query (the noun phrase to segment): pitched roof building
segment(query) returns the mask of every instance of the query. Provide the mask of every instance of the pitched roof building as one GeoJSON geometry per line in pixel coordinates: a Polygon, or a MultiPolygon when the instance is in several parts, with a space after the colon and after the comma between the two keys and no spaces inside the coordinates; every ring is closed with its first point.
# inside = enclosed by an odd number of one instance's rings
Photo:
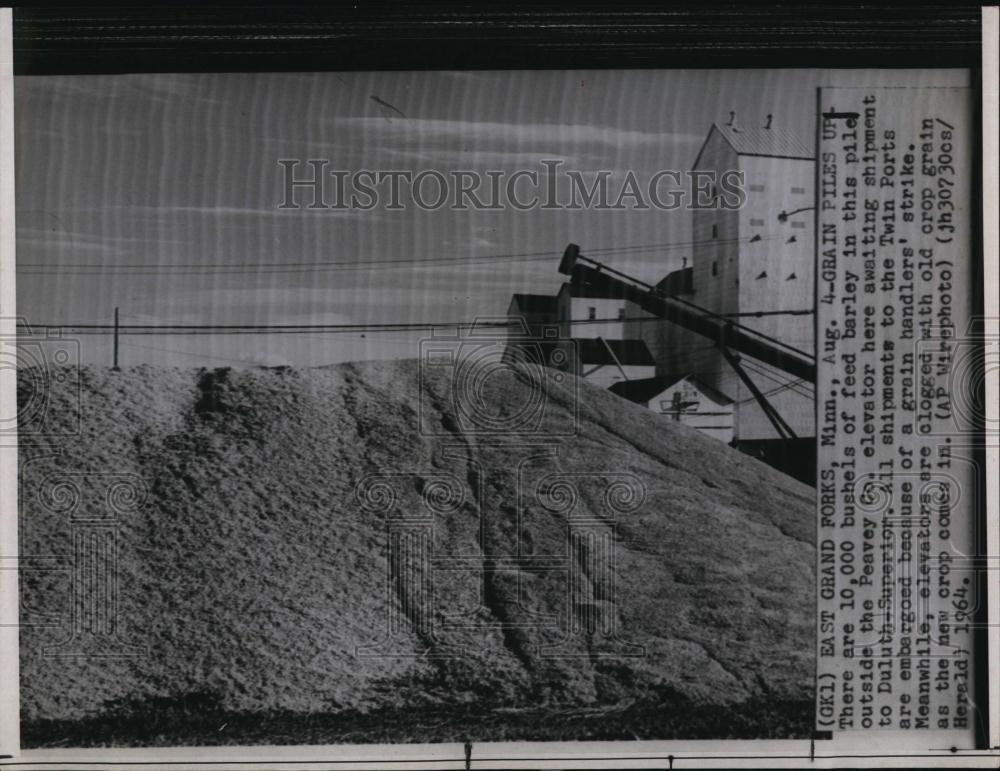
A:
{"type": "Polygon", "coordinates": [[[673,420],[684,423],[714,438],[727,442],[733,440],[733,427],[734,403],[731,399],[695,377],[689,376],[678,379],[660,376],[650,378],[630,380],[616,383],[608,388],[615,394],[646,407],[659,414],[670,416],[673,420]]]}
{"type": "Polygon", "coordinates": [[[655,285],[656,289],[663,295],[670,297],[681,295],[690,294],[693,287],[693,269],[689,266],[669,272],[662,280],[655,285]]]}
{"type": "Polygon", "coordinates": [[[807,160],[815,160],[815,152],[796,135],[776,125],[769,128],[754,126],[745,128],[735,125],[722,125],[714,123],[704,143],[691,168],[698,169],[704,152],[713,142],[715,133],[727,143],[737,155],[776,158],[807,160]]]}

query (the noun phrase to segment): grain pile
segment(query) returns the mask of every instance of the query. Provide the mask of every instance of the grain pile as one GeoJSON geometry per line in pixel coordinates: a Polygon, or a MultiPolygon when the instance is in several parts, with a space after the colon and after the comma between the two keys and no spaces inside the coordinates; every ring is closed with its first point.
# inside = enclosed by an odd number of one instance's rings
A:
{"type": "MultiPolygon", "coordinates": [[[[814,660],[814,559],[812,490],[714,440],[579,381],[547,387],[541,429],[530,436],[473,433],[447,373],[421,376],[417,361],[399,361],[303,369],[187,370],[140,367],[116,372],[89,367],[67,373],[21,438],[22,619],[21,690],[25,744],[283,742],[626,738],[804,735],[809,729],[814,660]],[[79,633],[72,647],[72,540],[111,510],[117,541],[117,642],[107,648],[107,635],[79,633]],[[392,573],[388,535],[443,493],[429,519],[429,563],[412,554],[392,573]],[[140,493],[110,506],[107,492],[124,482],[140,493]],[[614,587],[597,552],[601,542],[612,546],[614,587]],[[64,506],[67,474],[78,500],[73,514],[64,506]],[[569,538],[570,518],[589,535],[569,538]],[[616,504],[606,494],[618,482],[623,499],[616,504]]],[[[500,424],[531,397],[532,380],[513,367],[489,377],[481,398],[500,424]]]]}

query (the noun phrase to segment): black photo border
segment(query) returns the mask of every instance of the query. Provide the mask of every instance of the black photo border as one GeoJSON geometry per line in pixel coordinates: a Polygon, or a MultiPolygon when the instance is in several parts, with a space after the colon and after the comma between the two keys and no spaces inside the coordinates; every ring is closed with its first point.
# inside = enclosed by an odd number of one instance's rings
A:
{"type": "MultiPolygon", "coordinates": [[[[400,70],[806,68],[958,68],[971,70],[976,99],[976,160],[981,162],[981,3],[749,3],[709,1],[676,3],[596,2],[556,3],[365,2],[361,3],[161,2],[99,4],[13,3],[14,77],[28,75],[181,72],[278,72],[400,70]]],[[[985,631],[977,642],[982,658],[977,669],[976,704],[989,705],[985,631]]],[[[912,760],[930,755],[856,754],[840,756],[822,754],[822,760],[912,760]]],[[[983,269],[982,217],[975,207],[974,267],[983,269]]],[[[977,751],[961,755],[997,755],[982,729],[977,734],[977,751]]],[[[302,766],[345,763],[376,767],[381,761],[344,761],[299,761],[302,766]]],[[[726,759],[794,759],[795,755],[728,755],[726,759]]],[[[0,759],[0,767],[34,767],[30,759],[0,759]]],[[[503,767],[500,757],[475,757],[478,767],[503,767]]],[[[654,758],[644,754],[638,757],[593,756],[611,763],[654,758]]],[[[181,766],[160,760],[150,764],[122,761],[122,765],[181,766]]],[[[972,189],[981,202],[982,178],[977,173],[972,189]]],[[[518,757],[515,762],[552,761],[555,757],[518,757]]],[[[82,761],[82,765],[112,767],[119,763],[82,761]]],[[[986,509],[976,527],[984,534],[986,509]]],[[[686,754],[676,760],[697,761],[698,756],[686,754]]],[[[656,758],[673,766],[674,756],[656,758]]],[[[988,715],[980,714],[980,725],[988,725],[988,715]]],[[[259,764],[294,763],[286,759],[259,764]]],[[[803,766],[814,758],[801,755],[803,766]]],[[[985,451],[977,460],[985,465],[985,451]]]]}

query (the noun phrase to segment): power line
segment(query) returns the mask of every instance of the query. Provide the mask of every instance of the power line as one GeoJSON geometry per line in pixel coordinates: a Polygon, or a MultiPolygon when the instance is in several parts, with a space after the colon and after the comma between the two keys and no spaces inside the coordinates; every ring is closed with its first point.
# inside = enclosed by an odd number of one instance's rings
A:
{"type": "Polygon", "coordinates": [[[809,387],[813,387],[811,382],[798,378],[783,377],[781,371],[774,369],[769,365],[748,357],[741,359],[746,362],[749,367],[763,375],[776,380],[776,382],[793,382],[801,379],[809,387]]]}
{"type": "MultiPolygon", "coordinates": [[[[791,345],[777,338],[741,324],[735,322],[734,326],[738,328],[743,332],[754,335],[786,349],[806,359],[812,359],[813,355],[791,345]]],[[[679,297],[674,297],[673,299],[701,312],[714,317],[722,319],[729,318],[729,315],[716,313],[708,310],[701,306],[679,297]]]]}
{"type": "MultiPolygon", "coordinates": [[[[105,275],[118,273],[138,276],[149,275],[260,274],[352,271],[370,269],[387,269],[399,267],[438,266],[508,260],[515,261],[555,257],[554,251],[542,251],[455,257],[399,258],[384,260],[315,261],[307,262],[262,262],[251,265],[244,263],[209,264],[205,263],[181,263],[157,266],[146,263],[75,263],[63,265],[21,262],[17,266],[18,275],[105,275]]],[[[655,243],[591,249],[588,253],[602,256],[641,253],[645,251],[666,251],[676,249],[686,249],[707,244],[725,244],[742,242],[745,238],[729,238],[655,243]]],[[[776,240],[781,235],[767,235],[760,240],[776,240]]]]}
{"type": "MultiPolygon", "coordinates": [[[[267,366],[265,363],[248,359],[229,357],[217,354],[198,353],[189,351],[128,343],[122,343],[122,347],[179,355],[208,360],[217,360],[256,366],[267,366]]],[[[752,371],[780,385],[764,393],[769,396],[791,388],[798,396],[813,400],[813,394],[801,391],[796,388],[806,382],[802,379],[786,380],[769,373],[744,359],[742,364],[752,371]]],[[[681,351],[688,357],[699,358],[718,348],[713,344],[692,348],[682,345],[659,347],[658,351],[681,351]]],[[[373,331],[391,331],[399,325],[352,325],[350,330],[344,328],[311,331],[357,331],[360,326],[373,331]]],[[[169,334],[186,335],[190,330],[178,330],[174,327],[165,325],[158,327],[153,327],[154,331],[147,331],[138,333],[152,335],[163,334],[160,329],[174,329],[169,334]]],[[[583,324],[604,323],[621,320],[620,319],[583,320],[564,322],[570,324],[583,324]]],[[[697,371],[696,365],[694,376],[704,377],[721,374],[730,370],[697,371]]],[[[81,328],[100,328],[100,332],[112,332],[114,325],[81,325],[81,328]]],[[[499,322],[480,322],[480,326],[499,328],[509,326],[510,322],[499,322]]],[[[276,327],[286,333],[305,333],[300,330],[276,327]]],[[[461,322],[449,326],[465,326],[471,328],[475,323],[461,322]]],[[[274,331],[274,326],[258,325],[256,327],[274,331]]],[[[754,401],[754,396],[736,403],[741,404],[754,401]]],[[[57,328],[46,325],[34,325],[35,327],[48,329],[57,328]]],[[[214,329],[207,325],[201,325],[198,329],[214,329]]],[[[395,338],[400,342],[411,342],[403,338],[395,338]]],[[[148,330],[151,325],[137,325],[148,330]]],[[[427,327],[418,327],[413,331],[420,331],[427,327]]],[[[18,326],[28,326],[22,322],[18,326]]],[[[126,328],[119,326],[119,331],[126,328]]]]}
{"type": "MultiPolygon", "coordinates": [[[[752,372],[775,383],[795,387],[801,382],[807,390],[810,385],[800,378],[793,379],[785,378],[768,371],[764,368],[745,358],[742,358],[740,363],[752,372]]],[[[796,393],[807,398],[813,398],[813,393],[806,390],[796,390],[796,393]]]]}
{"type": "Polygon", "coordinates": [[[326,261],[287,263],[265,262],[253,264],[241,263],[214,264],[206,263],[183,263],[159,266],[147,264],[76,263],[67,265],[55,265],[35,263],[24,263],[25,270],[18,266],[18,273],[50,275],[73,274],[86,274],[103,275],[120,272],[124,275],[201,275],[215,273],[222,275],[243,273],[268,274],[272,273],[352,270],[375,269],[429,265],[444,265],[486,261],[533,259],[539,257],[552,257],[552,251],[547,252],[457,257],[406,258],[385,260],[332,262],[326,261]]]}
{"type": "MultiPolygon", "coordinates": [[[[814,309],[782,309],[767,311],[750,311],[726,313],[717,313],[706,310],[700,306],[687,302],[693,307],[700,309],[713,316],[719,318],[768,317],[782,315],[799,316],[816,314],[814,309]]],[[[673,323],[668,320],[658,316],[646,316],[644,317],[631,317],[627,320],[662,322],[673,323]]],[[[668,299],[680,299],[682,298],[672,296],[668,299]]],[[[743,327],[746,329],[757,332],[751,328],[743,327]]]]}
{"type": "Polygon", "coordinates": [[[801,378],[794,378],[782,377],[779,373],[771,369],[767,366],[755,360],[748,358],[744,358],[740,361],[753,371],[774,381],[780,383],[790,383],[803,382],[808,389],[813,385],[801,378]]]}
{"type": "Polygon", "coordinates": [[[132,343],[121,343],[122,347],[179,355],[208,360],[216,360],[249,365],[254,366],[270,366],[262,362],[246,359],[229,357],[212,354],[203,354],[159,347],[139,345],[132,343]]]}
{"type": "Polygon", "coordinates": [[[801,390],[798,385],[802,384],[808,386],[804,380],[800,378],[790,380],[778,377],[768,373],[761,368],[753,365],[745,359],[741,359],[740,364],[751,371],[776,383],[780,386],[775,392],[782,390],[788,389],[792,390],[795,394],[805,399],[814,400],[814,393],[807,391],[801,390]]]}
{"type": "MultiPolygon", "coordinates": [[[[508,330],[519,325],[519,321],[497,320],[498,321],[416,322],[337,324],[188,324],[184,323],[164,324],[120,324],[117,329],[124,334],[224,334],[247,333],[276,334],[401,331],[416,331],[432,329],[464,329],[483,328],[508,330]]],[[[31,330],[60,330],[87,333],[112,332],[115,328],[115,324],[63,324],[18,322],[17,326],[31,330]]],[[[553,327],[562,325],[573,326],[638,322],[669,323],[666,319],[650,316],[615,317],[558,321],[542,325],[553,327]]],[[[800,314],[800,310],[787,313],[800,314]]],[[[774,311],[777,315],[785,311],[774,311]]]]}
{"type": "Polygon", "coordinates": [[[814,309],[800,309],[794,310],[791,309],[787,310],[759,311],[752,311],[729,313],[713,314],[722,318],[756,318],[783,315],[799,316],[816,314],[814,309]]]}
{"type": "MultiPolygon", "coordinates": [[[[763,393],[764,396],[771,396],[790,388],[797,381],[791,381],[785,385],[781,385],[763,393]]],[[[756,401],[756,396],[751,396],[735,403],[740,405],[756,401]]],[[[815,398],[811,396],[806,396],[802,394],[798,394],[804,398],[811,399],[815,398]]]]}

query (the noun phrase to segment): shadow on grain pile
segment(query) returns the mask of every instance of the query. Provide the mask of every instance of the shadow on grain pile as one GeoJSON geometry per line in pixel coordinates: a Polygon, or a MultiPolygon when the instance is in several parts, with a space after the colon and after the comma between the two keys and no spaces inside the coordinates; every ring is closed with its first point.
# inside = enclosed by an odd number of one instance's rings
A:
{"type": "MultiPolygon", "coordinates": [[[[102,507],[103,486],[125,475],[146,491],[140,504],[118,513],[118,627],[113,649],[129,655],[109,657],[102,637],[83,656],[51,657],[71,634],[67,583],[43,571],[22,573],[22,604],[64,624],[23,626],[21,637],[22,730],[25,746],[530,740],[808,737],[812,718],[814,558],[811,489],[700,434],[573,379],[547,389],[542,424],[527,447],[524,436],[476,436],[453,399],[447,375],[420,378],[416,361],[300,369],[186,370],[141,367],[115,372],[89,367],[53,392],[45,419],[52,434],[68,427],[78,406],[79,429],[61,442],[58,455],[39,452],[42,440],[22,439],[22,554],[65,553],[72,543],[67,516],[44,505],[46,484],[70,470],[78,475],[81,506],[102,507]],[[434,514],[431,555],[491,558],[436,567],[421,581],[389,583],[386,513],[359,504],[357,484],[387,470],[395,472],[390,517],[421,510],[423,498],[444,479],[458,495],[434,514]],[[576,490],[572,516],[590,522],[613,543],[615,586],[611,587],[584,541],[568,549],[567,513],[535,493],[553,479],[568,480],[576,490]],[[645,495],[637,509],[615,514],[605,498],[609,486],[621,473],[641,482],[645,495]],[[387,618],[411,615],[387,641],[387,618]],[[540,447],[541,436],[562,436],[556,449],[540,447]],[[412,616],[426,595],[433,598],[420,618],[412,616]]],[[[524,370],[498,372],[484,384],[483,403],[499,421],[533,393],[524,370]]]]}

